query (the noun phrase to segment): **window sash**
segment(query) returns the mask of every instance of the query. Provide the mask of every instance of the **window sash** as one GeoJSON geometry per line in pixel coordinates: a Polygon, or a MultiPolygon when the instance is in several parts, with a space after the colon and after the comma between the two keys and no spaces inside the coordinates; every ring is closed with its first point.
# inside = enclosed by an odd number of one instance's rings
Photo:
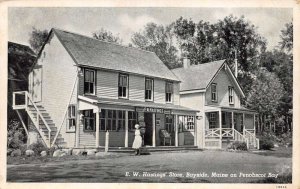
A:
{"type": "Polygon", "coordinates": [[[145,84],[145,89],[148,90],[153,90],[153,79],[146,79],[145,84]]]}
{"type": "Polygon", "coordinates": [[[217,84],[216,83],[212,83],[211,86],[211,100],[213,101],[217,101],[217,84]]]}
{"type": "Polygon", "coordinates": [[[216,113],[210,113],[209,116],[209,128],[216,128],[217,124],[216,113]]]}
{"type": "Polygon", "coordinates": [[[119,87],[128,87],[128,77],[129,76],[125,75],[120,74],[119,77],[119,87]]]}
{"type": "Polygon", "coordinates": [[[235,103],[233,101],[233,87],[229,87],[228,90],[229,90],[228,94],[229,92],[229,103],[231,104],[235,103]]]}
{"type": "Polygon", "coordinates": [[[87,131],[95,131],[95,117],[93,111],[94,110],[85,110],[84,113],[84,130],[87,131]]]}
{"type": "Polygon", "coordinates": [[[173,91],[173,83],[169,82],[166,82],[166,86],[165,89],[166,93],[171,93],[172,95],[173,91]]]}
{"type": "Polygon", "coordinates": [[[94,94],[95,90],[95,71],[93,70],[85,69],[84,72],[84,93],[87,94],[94,94]]]}

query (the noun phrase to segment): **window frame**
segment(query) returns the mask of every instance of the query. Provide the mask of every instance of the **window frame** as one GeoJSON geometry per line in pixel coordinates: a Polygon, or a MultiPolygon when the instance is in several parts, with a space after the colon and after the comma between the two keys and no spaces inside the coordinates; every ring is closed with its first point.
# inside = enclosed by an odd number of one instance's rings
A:
{"type": "Polygon", "coordinates": [[[99,122],[100,125],[99,130],[101,132],[110,131],[116,132],[121,131],[125,131],[126,119],[126,115],[125,117],[126,112],[125,110],[107,109],[101,109],[101,116],[98,118],[100,119],[99,122]],[[102,128],[103,126],[101,125],[102,121],[103,119],[104,121],[104,129],[102,128]],[[119,121],[122,121],[122,124],[125,124],[120,127],[119,122],[119,121]],[[109,112],[111,112],[112,116],[110,117],[108,117],[109,112]],[[118,113],[122,112],[122,118],[119,117],[120,114],[118,113]],[[106,111],[104,113],[104,118],[102,115],[102,111],[106,111]],[[108,126],[109,120],[111,125],[109,125],[108,126]],[[114,121],[116,125],[115,124],[115,129],[114,126],[114,121]],[[109,126],[110,128],[107,127],[109,126]],[[115,117],[114,115],[115,113],[115,117]]]}
{"type": "Polygon", "coordinates": [[[173,98],[174,90],[174,86],[173,82],[167,81],[165,85],[165,99],[166,103],[173,103],[173,98]],[[171,87],[169,88],[171,88],[171,92],[168,92],[167,90],[168,88],[167,87],[168,83],[171,87]],[[168,98],[169,96],[170,100],[168,102],[168,98]]]}
{"type": "Polygon", "coordinates": [[[96,70],[85,68],[84,69],[84,75],[83,73],[84,77],[83,75],[84,79],[84,84],[83,91],[85,95],[95,95],[96,93],[96,72],[97,74],[96,70]],[[93,93],[90,93],[90,85],[89,88],[89,92],[86,92],[85,88],[86,84],[86,83],[90,83],[88,84],[92,83],[92,82],[86,81],[86,72],[93,72],[93,77],[94,75],[93,79],[93,93]]]}
{"type": "Polygon", "coordinates": [[[217,128],[217,113],[215,112],[210,112],[209,115],[209,129],[212,129],[217,128]],[[213,115],[215,116],[212,116],[213,115]],[[215,120],[212,120],[213,119],[215,120]],[[213,123],[215,124],[212,124],[213,123]],[[213,126],[215,127],[212,127],[213,126]]]}
{"type": "Polygon", "coordinates": [[[165,129],[170,133],[175,133],[174,120],[174,115],[170,114],[165,114],[165,129]],[[168,121],[172,120],[171,121],[171,122],[168,121]]]}
{"type": "Polygon", "coordinates": [[[118,98],[124,99],[128,99],[129,97],[129,75],[127,74],[119,73],[118,80],[118,98]],[[126,92],[126,96],[120,96],[120,87],[122,87],[122,88],[126,86],[120,86],[120,77],[123,77],[121,76],[125,76],[127,81],[126,92]]]}
{"type": "Polygon", "coordinates": [[[76,119],[77,121],[76,117],[77,119],[76,108],[76,104],[71,104],[68,106],[67,121],[66,125],[67,127],[67,132],[75,132],[76,128],[76,119]],[[72,127],[75,127],[71,129],[70,126],[70,120],[73,120],[74,122],[74,126],[72,127]],[[74,114],[74,115],[72,114],[73,112],[74,114]],[[71,113],[70,111],[71,109],[71,113]]]}
{"type": "Polygon", "coordinates": [[[179,115],[178,118],[179,124],[178,122],[179,127],[178,131],[181,132],[194,131],[195,129],[195,116],[185,115],[179,115]]]}
{"type": "Polygon", "coordinates": [[[154,79],[152,78],[145,78],[145,92],[144,90],[145,96],[145,101],[150,101],[151,102],[152,101],[153,103],[154,99],[154,79]],[[146,98],[147,92],[148,91],[150,90],[146,89],[147,84],[147,80],[150,80],[152,84],[151,87],[152,87],[151,91],[150,95],[151,93],[151,99],[148,99],[146,98]]]}
{"type": "Polygon", "coordinates": [[[228,88],[228,96],[229,100],[228,98],[229,102],[230,105],[234,105],[234,87],[230,86],[228,88]]]}
{"type": "Polygon", "coordinates": [[[213,102],[217,102],[218,100],[217,85],[217,83],[212,83],[211,86],[211,101],[213,102]],[[215,91],[213,91],[213,85],[215,87],[215,91]],[[213,98],[213,94],[215,97],[216,98],[213,98]]]}
{"type": "Polygon", "coordinates": [[[95,132],[96,128],[96,117],[94,112],[93,114],[93,109],[88,109],[90,110],[84,110],[83,115],[83,126],[84,126],[83,128],[84,132],[95,132]],[[86,119],[94,120],[93,121],[93,129],[88,130],[87,128],[86,130],[86,124],[85,126],[86,122],[86,119]],[[88,111],[92,114],[88,115],[91,117],[86,117],[85,112],[86,111],[88,111]]]}

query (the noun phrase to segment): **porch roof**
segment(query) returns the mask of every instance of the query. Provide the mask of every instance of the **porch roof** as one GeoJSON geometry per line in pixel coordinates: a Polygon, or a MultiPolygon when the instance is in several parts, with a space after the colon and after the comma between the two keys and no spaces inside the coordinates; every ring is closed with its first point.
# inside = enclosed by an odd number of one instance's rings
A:
{"type": "Polygon", "coordinates": [[[248,109],[244,107],[236,108],[237,107],[232,107],[216,106],[205,106],[205,112],[210,112],[222,110],[220,111],[229,111],[233,112],[246,113],[257,114],[257,112],[253,110],[248,109]]]}
{"type": "Polygon", "coordinates": [[[171,104],[166,104],[150,102],[146,102],[138,101],[123,99],[116,99],[102,98],[95,96],[86,95],[84,96],[79,96],[78,98],[81,100],[87,101],[94,104],[104,104],[119,105],[124,106],[141,107],[158,108],[174,110],[188,111],[191,112],[200,112],[197,110],[191,109],[183,106],[171,104]]]}

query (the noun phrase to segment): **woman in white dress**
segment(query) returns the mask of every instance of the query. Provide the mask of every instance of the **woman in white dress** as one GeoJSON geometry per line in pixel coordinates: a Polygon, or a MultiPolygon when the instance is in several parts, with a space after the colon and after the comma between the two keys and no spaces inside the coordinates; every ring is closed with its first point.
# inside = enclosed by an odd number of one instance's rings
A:
{"type": "Polygon", "coordinates": [[[135,136],[134,141],[132,146],[133,150],[134,148],[136,152],[135,155],[140,155],[140,148],[142,145],[142,139],[139,127],[140,127],[137,123],[135,126],[136,131],[135,129],[135,136]]]}

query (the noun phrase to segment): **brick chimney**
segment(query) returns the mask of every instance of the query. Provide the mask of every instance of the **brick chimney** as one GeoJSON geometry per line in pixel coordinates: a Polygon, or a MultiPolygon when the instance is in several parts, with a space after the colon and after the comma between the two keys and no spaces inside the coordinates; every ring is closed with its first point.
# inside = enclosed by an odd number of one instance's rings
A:
{"type": "Polygon", "coordinates": [[[189,68],[190,66],[190,59],[187,57],[183,57],[183,68],[189,68]]]}

